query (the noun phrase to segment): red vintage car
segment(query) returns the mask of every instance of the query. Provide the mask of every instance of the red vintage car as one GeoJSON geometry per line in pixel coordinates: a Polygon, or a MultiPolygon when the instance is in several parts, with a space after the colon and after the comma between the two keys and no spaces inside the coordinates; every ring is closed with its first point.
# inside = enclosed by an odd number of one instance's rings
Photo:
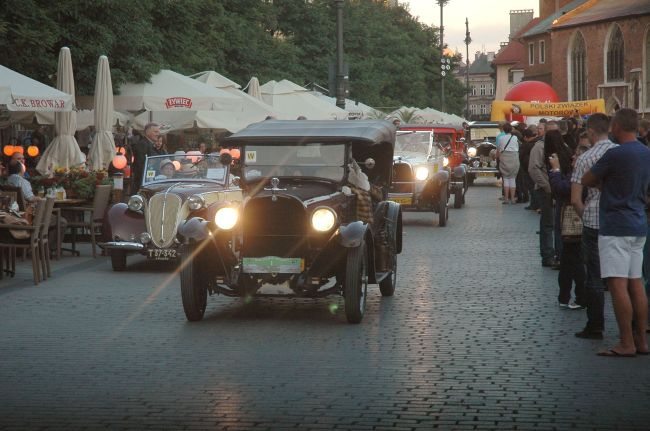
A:
{"type": "Polygon", "coordinates": [[[433,131],[434,146],[438,147],[444,152],[446,159],[445,167],[449,172],[449,194],[454,196],[454,208],[461,208],[465,201],[465,193],[469,185],[467,179],[466,158],[463,127],[450,124],[435,124],[409,124],[400,126],[399,131],[433,131]]]}

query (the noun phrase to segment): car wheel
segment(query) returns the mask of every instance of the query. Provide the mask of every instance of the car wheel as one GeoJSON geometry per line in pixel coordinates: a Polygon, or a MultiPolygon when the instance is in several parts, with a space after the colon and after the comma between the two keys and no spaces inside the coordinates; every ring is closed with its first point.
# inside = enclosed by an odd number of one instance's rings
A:
{"type": "Polygon", "coordinates": [[[442,227],[446,226],[447,221],[448,217],[447,194],[447,188],[443,187],[440,192],[439,201],[439,209],[438,213],[439,217],[439,226],[442,227]]]}
{"type": "Polygon", "coordinates": [[[463,192],[462,187],[460,190],[456,190],[455,192],[454,199],[454,208],[457,209],[461,208],[463,203],[463,192]]]}
{"type": "Polygon", "coordinates": [[[110,252],[111,262],[112,267],[113,271],[125,271],[127,267],[127,263],[126,259],[127,257],[126,252],[122,251],[116,251],[114,250],[110,252]]]}
{"type": "Polygon", "coordinates": [[[393,254],[393,265],[392,269],[391,274],[383,279],[379,284],[380,291],[382,296],[393,296],[396,287],[397,275],[397,257],[393,254]]]}
{"type": "Polygon", "coordinates": [[[356,324],[362,321],[365,311],[368,281],[368,273],[367,256],[365,243],[363,240],[359,246],[348,250],[347,256],[345,281],[344,288],[345,310],[347,322],[356,324]]]}
{"type": "Polygon", "coordinates": [[[196,260],[199,256],[193,256],[193,252],[192,247],[187,246],[182,254],[186,257],[180,272],[182,302],[185,314],[188,321],[199,321],[203,318],[207,304],[207,287],[203,276],[199,272],[196,260]]]}

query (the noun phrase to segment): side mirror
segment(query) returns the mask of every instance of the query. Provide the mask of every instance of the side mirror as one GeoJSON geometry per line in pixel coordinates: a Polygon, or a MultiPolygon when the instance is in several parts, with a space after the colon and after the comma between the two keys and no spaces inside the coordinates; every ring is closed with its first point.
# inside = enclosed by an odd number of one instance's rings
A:
{"type": "Polygon", "coordinates": [[[371,170],[375,167],[376,163],[374,159],[372,158],[368,158],[364,161],[364,165],[365,165],[367,169],[371,170]]]}

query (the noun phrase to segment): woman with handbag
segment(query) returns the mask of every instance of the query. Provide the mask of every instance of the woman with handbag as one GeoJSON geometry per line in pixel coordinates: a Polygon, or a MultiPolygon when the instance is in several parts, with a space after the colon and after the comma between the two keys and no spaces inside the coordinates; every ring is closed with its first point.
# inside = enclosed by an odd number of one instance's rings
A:
{"type": "Polygon", "coordinates": [[[504,195],[503,204],[514,204],[516,192],[516,179],[520,165],[518,152],[519,150],[519,141],[515,135],[511,133],[513,127],[508,123],[504,123],[503,128],[504,134],[498,137],[496,141],[497,145],[497,150],[496,157],[498,161],[498,169],[501,174],[503,179],[504,195]]]}
{"type": "Polygon", "coordinates": [[[553,196],[556,201],[556,207],[560,213],[559,217],[562,242],[562,250],[560,256],[560,265],[558,277],[559,292],[558,301],[560,308],[575,310],[586,308],[585,272],[582,260],[581,242],[582,222],[571,204],[570,199],[571,182],[570,181],[573,165],[578,156],[589,149],[584,146],[578,146],[573,157],[565,146],[557,153],[553,153],[549,158],[549,179],[553,196]],[[575,301],[571,301],[571,288],[575,283],[575,301]]]}

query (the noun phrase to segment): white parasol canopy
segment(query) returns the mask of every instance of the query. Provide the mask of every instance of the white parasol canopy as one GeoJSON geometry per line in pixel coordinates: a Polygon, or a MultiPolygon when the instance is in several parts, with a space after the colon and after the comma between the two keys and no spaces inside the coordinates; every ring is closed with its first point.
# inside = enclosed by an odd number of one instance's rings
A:
{"type": "Polygon", "coordinates": [[[145,112],[134,117],[134,126],[138,129],[142,130],[146,124],[152,121],[160,125],[161,132],[165,133],[177,130],[181,130],[193,128],[206,129],[212,129],[216,131],[234,133],[244,128],[249,124],[237,123],[227,116],[225,111],[176,111],[174,112],[157,112],[153,113],[145,112]]]}
{"type": "MultiPolygon", "coordinates": [[[[372,119],[383,118],[386,114],[363,103],[346,98],[345,101],[345,109],[348,113],[348,119],[372,119]]],[[[318,91],[313,91],[310,93],[317,97],[334,105],[336,105],[336,98],[328,96],[318,91]]]]}
{"type": "Polygon", "coordinates": [[[162,70],[151,77],[151,82],[138,84],[128,83],[121,86],[119,90],[119,96],[114,97],[115,109],[134,112],[147,111],[156,112],[177,111],[218,110],[232,110],[241,109],[241,103],[238,98],[226,92],[170,70],[162,70]]]}
{"type": "Polygon", "coordinates": [[[259,100],[262,100],[262,94],[260,89],[260,85],[259,81],[257,77],[252,77],[247,86],[247,90],[249,95],[259,100]]]}
{"type": "Polygon", "coordinates": [[[320,99],[312,94],[306,89],[288,80],[284,80],[277,82],[272,80],[260,87],[262,94],[262,99],[278,111],[279,119],[296,119],[301,116],[303,116],[310,120],[342,120],[348,118],[348,112],[320,99]]]}
{"type": "Polygon", "coordinates": [[[5,105],[9,111],[35,111],[42,112],[65,111],[72,111],[74,103],[74,98],[70,95],[32,79],[10,69],[0,65],[0,105],[5,105]]]}
{"type": "MultiPolygon", "coordinates": [[[[55,123],[54,112],[28,112],[11,112],[10,118],[12,123],[32,124],[35,119],[37,123],[41,125],[54,125],[55,123]]],[[[77,125],[76,130],[81,131],[91,126],[95,126],[94,110],[90,109],[76,111],[77,117],[77,125]]],[[[111,125],[118,125],[125,126],[127,122],[132,120],[132,115],[123,112],[113,111],[111,117],[111,125]]]]}
{"type": "MultiPolygon", "coordinates": [[[[38,163],[36,169],[42,174],[47,174],[52,173],[55,168],[59,167],[68,168],[83,164],[85,160],[85,156],[81,151],[77,142],[73,135],[76,130],[76,112],[57,112],[55,115],[55,128],[57,136],[52,141],[46,149],[38,163]]],[[[59,54],[57,73],[57,88],[65,93],[69,94],[74,98],[75,91],[71,57],[69,48],[62,47],[59,54]]]]}
{"type": "Polygon", "coordinates": [[[112,127],[113,101],[112,82],[110,72],[108,57],[101,55],[98,62],[95,90],[94,113],[95,133],[88,157],[88,162],[92,170],[108,169],[109,165],[114,157],[116,150],[115,144],[111,128],[112,127]]]}
{"type": "Polygon", "coordinates": [[[229,131],[235,132],[253,123],[265,120],[269,116],[277,117],[276,112],[274,108],[260,100],[240,90],[241,86],[227,78],[214,71],[208,71],[197,74],[191,76],[198,80],[228,93],[238,98],[241,103],[241,110],[217,111],[201,111],[200,120],[217,124],[221,120],[229,131]],[[234,127],[237,130],[230,130],[234,127]]]}

